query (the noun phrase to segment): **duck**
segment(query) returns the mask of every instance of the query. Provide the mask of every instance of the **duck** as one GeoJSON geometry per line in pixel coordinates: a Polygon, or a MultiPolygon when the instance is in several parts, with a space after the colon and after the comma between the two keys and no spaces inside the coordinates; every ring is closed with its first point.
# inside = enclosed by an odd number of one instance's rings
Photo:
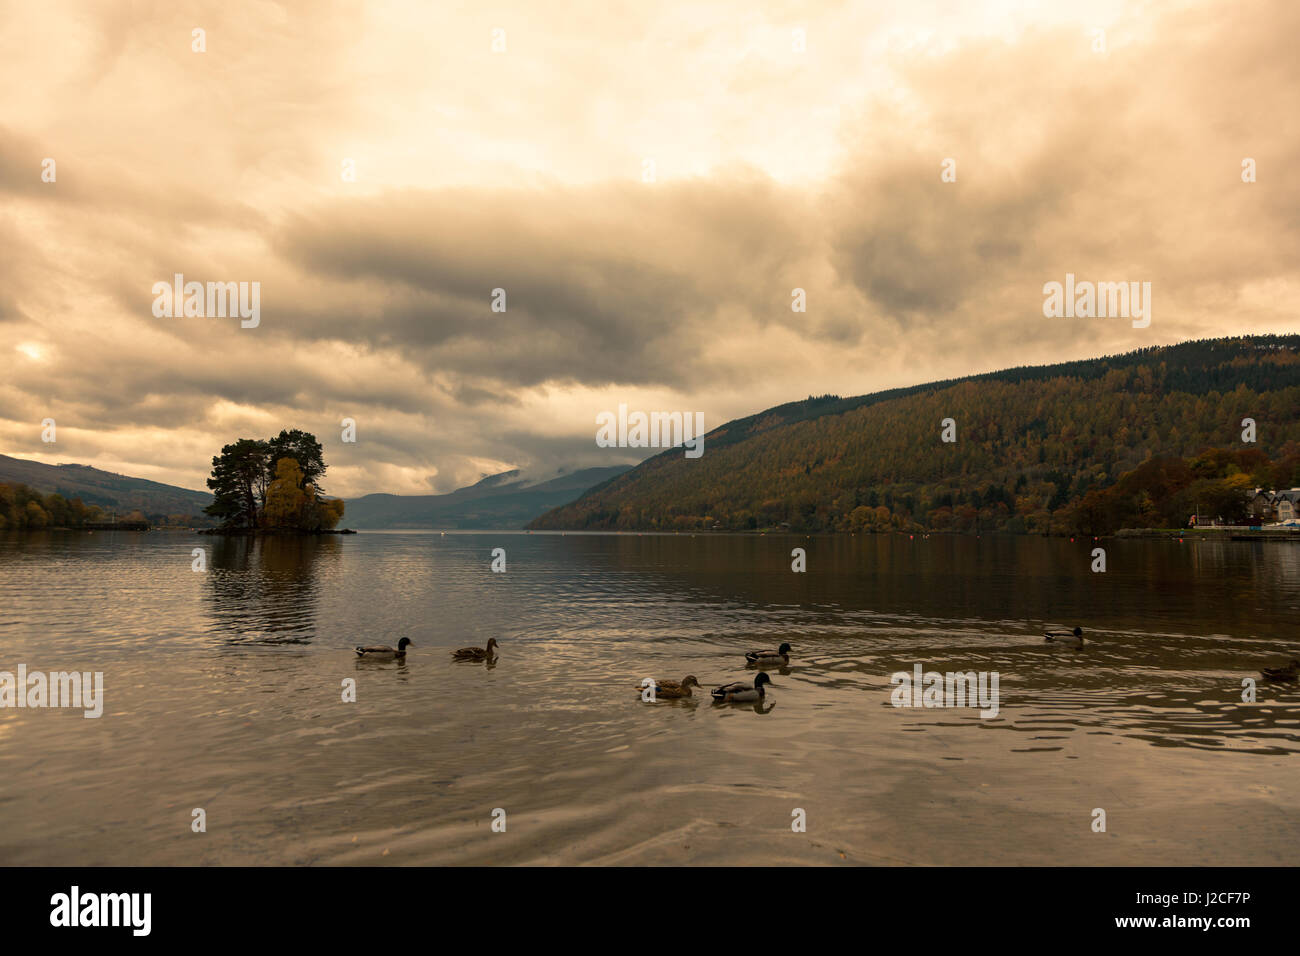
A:
{"type": "Polygon", "coordinates": [[[1265,681],[1284,682],[1294,682],[1300,679],[1300,660],[1293,659],[1285,666],[1265,668],[1261,671],[1261,675],[1265,681]]]}
{"type": "Polygon", "coordinates": [[[1045,631],[1045,641],[1069,646],[1079,647],[1084,644],[1082,629],[1076,626],[1072,630],[1064,628],[1052,628],[1045,631]]]}
{"type": "Polygon", "coordinates": [[[355,650],[358,658],[369,660],[404,660],[406,653],[406,648],[414,645],[408,637],[404,637],[399,640],[397,649],[386,645],[364,646],[356,646],[355,650]]]}
{"type": "Polygon", "coordinates": [[[715,702],[726,703],[743,703],[761,701],[765,698],[765,685],[771,683],[769,675],[765,672],[760,671],[756,676],[753,682],[735,682],[716,687],[711,691],[711,695],[715,702]]]}
{"type": "Polygon", "coordinates": [[[461,648],[452,652],[453,659],[460,661],[483,661],[494,657],[494,650],[499,647],[495,638],[489,638],[486,648],[472,647],[461,648]]]}
{"type": "Polygon", "coordinates": [[[789,663],[791,645],[787,642],[783,642],[777,650],[751,651],[745,654],[746,661],[752,665],[764,665],[783,666],[789,663]]]}
{"type": "MultiPolygon", "coordinates": [[[[702,687],[694,675],[688,675],[680,681],[666,680],[654,680],[654,698],[659,699],[680,699],[692,697],[691,687],[702,687]]],[[[638,689],[644,691],[644,685],[640,685],[638,689]]]]}

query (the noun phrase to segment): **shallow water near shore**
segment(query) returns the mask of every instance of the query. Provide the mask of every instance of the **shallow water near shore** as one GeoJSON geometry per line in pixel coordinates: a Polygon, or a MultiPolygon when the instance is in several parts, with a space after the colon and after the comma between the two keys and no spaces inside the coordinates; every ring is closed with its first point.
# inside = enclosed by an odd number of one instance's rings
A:
{"type": "Polygon", "coordinates": [[[1242,704],[1242,679],[1300,654],[1300,547],[1288,542],[1106,540],[1108,572],[1090,573],[1092,540],[974,537],[367,533],[306,539],[217,538],[180,533],[0,533],[0,671],[103,671],[105,701],[99,720],[72,710],[0,709],[0,865],[282,864],[1294,864],[1300,839],[1300,688],[1259,683],[1257,703],[1242,704]],[[998,672],[1000,715],[984,721],[976,710],[893,708],[889,675],[919,665],[928,671],[998,672]],[[788,641],[795,647],[790,667],[774,670],[765,705],[712,706],[708,685],[747,677],[742,652],[788,641]],[[642,703],[636,687],[645,676],[678,679],[691,672],[706,688],[690,701],[642,703]],[[405,637],[415,642],[405,663],[357,662],[351,647],[405,637]],[[451,648],[500,641],[496,666],[451,663],[451,648]],[[1082,625],[1087,642],[1079,651],[1043,644],[1044,625],[1082,625]],[[808,572],[791,573],[793,547],[807,549],[808,572]],[[192,548],[208,549],[208,571],[191,571],[192,548]],[[506,549],[507,573],[491,573],[491,550],[506,549]],[[191,832],[192,809],[205,809],[207,833],[191,832]],[[807,833],[791,832],[794,809],[806,811],[807,833]],[[356,703],[341,701],[344,679],[356,679],[356,703]],[[1106,833],[1093,832],[1094,809],[1106,810],[1106,833]],[[505,810],[506,832],[491,829],[495,809],[505,810]]]}

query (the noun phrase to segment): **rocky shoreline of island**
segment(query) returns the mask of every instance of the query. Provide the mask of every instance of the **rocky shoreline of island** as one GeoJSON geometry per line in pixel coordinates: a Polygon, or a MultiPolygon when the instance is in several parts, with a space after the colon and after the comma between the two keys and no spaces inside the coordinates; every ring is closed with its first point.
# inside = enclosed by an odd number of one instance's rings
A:
{"type": "Polygon", "coordinates": [[[209,528],[196,530],[198,534],[211,535],[261,537],[292,537],[330,535],[348,535],[357,534],[357,530],[349,529],[317,529],[311,530],[283,528],[209,528]]]}

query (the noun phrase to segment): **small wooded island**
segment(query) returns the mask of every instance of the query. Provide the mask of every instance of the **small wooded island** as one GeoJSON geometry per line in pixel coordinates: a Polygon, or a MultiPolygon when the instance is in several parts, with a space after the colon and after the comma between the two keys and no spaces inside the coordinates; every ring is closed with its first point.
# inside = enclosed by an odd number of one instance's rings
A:
{"type": "Polygon", "coordinates": [[[221,454],[213,458],[212,476],[206,481],[215,499],[204,511],[220,522],[219,527],[199,532],[206,534],[350,534],[350,530],[334,531],[344,512],[344,501],[322,497],[320,482],[326,471],[321,445],[314,435],[297,429],[285,430],[270,440],[242,439],[222,447],[221,454]]]}

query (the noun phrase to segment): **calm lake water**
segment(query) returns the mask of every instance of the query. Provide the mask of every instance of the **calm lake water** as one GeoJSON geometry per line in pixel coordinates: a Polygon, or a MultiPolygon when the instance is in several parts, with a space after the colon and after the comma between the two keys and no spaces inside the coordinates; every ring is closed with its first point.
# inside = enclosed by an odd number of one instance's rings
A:
{"type": "Polygon", "coordinates": [[[774,864],[1295,864],[1300,843],[1300,691],[1261,683],[1256,704],[1242,704],[1242,678],[1300,653],[1300,546],[1280,542],[1106,541],[1108,573],[1090,573],[1092,541],[1025,538],[362,533],[355,536],[255,541],[161,532],[0,535],[0,669],[103,671],[104,717],[90,721],[78,711],[0,709],[0,864],[774,864]],[[998,672],[1002,713],[993,721],[970,709],[893,708],[889,675],[919,663],[927,670],[998,672]],[[791,666],[774,672],[766,706],[711,706],[707,685],[746,677],[743,651],[793,643],[791,666]],[[642,703],[636,687],[644,676],[679,679],[692,672],[707,686],[691,702],[642,703]],[[352,646],[414,640],[405,664],[358,663],[352,646]],[[502,647],[496,666],[452,664],[449,649],[495,637],[502,647]],[[1082,625],[1090,642],[1080,651],[1045,646],[1040,631],[1049,624],[1082,625]],[[791,548],[807,549],[808,572],[791,573],[791,548]],[[191,571],[192,547],[208,548],[207,573],[191,571]],[[506,548],[507,573],[490,572],[491,550],[506,548]],[[190,832],[193,808],[207,811],[207,833],[190,832]],[[793,809],[806,811],[807,833],[791,832],[793,809]],[[1094,807],[1106,810],[1106,833],[1092,832],[1094,807]],[[344,679],[356,679],[357,702],[341,700],[344,679]],[[506,811],[506,832],[492,832],[493,809],[506,811]]]}

